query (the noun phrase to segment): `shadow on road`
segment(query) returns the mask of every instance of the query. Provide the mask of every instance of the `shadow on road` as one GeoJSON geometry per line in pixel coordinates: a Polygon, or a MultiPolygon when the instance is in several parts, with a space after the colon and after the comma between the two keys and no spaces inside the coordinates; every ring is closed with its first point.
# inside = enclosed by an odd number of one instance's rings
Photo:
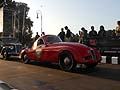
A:
{"type": "Polygon", "coordinates": [[[0,58],[2,60],[15,62],[20,62],[22,61],[18,58],[8,58],[7,60],[2,58],[0,58]]]}
{"type": "MultiPolygon", "coordinates": [[[[100,78],[109,79],[117,81],[120,81],[120,68],[116,69],[111,68],[113,67],[109,68],[103,66],[105,65],[98,65],[97,67],[93,68],[86,68],[88,69],[82,68],[76,68],[76,69],[71,71],[70,73],[82,74],[86,75],[100,78]]],[[[43,63],[35,62],[30,63],[33,65],[37,65],[40,66],[54,69],[61,70],[60,68],[57,64],[43,63]]]]}
{"type": "MultiPolygon", "coordinates": [[[[120,81],[120,67],[118,64],[118,68],[111,68],[113,67],[112,66],[114,67],[114,65],[113,65],[112,64],[110,68],[109,66],[109,68],[104,66],[106,66],[106,64],[102,65],[97,65],[97,67],[93,68],[86,68],[88,69],[82,68],[77,68],[74,70],[70,71],[70,73],[82,74],[95,77],[100,78],[108,79],[118,81],[120,81]]],[[[54,69],[61,70],[59,66],[60,65],[48,63],[33,62],[32,62],[30,63],[31,65],[40,66],[42,67],[54,69]]],[[[14,58],[10,58],[9,61],[22,62],[18,59],[14,58]]]]}
{"type": "MultiPolygon", "coordinates": [[[[95,77],[100,78],[109,79],[117,81],[120,81],[120,68],[118,69],[109,68],[105,67],[102,66],[102,68],[100,65],[94,68],[84,69],[79,69],[81,68],[77,69],[75,69],[77,70],[72,73],[75,73],[82,74],[95,77]]],[[[114,66],[114,65],[113,64],[113,66],[114,66]]]]}
{"type": "MultiPolygon", "coordinates": [[[[86,75],[100,78],[109,79],[117,81],[120,81],[120,68],[118,69],[109,68],[105,67],[102,65],[103,66],[99,65],[98,66],[94,68],[90,68],[84,69],[86,68],[77,68],[69,73],[73,73],[82,74],[86,75]]],[[[36,65],[49,68],[61,70],[57,64],[43,63],[34,62],[30,64],[35,65],[36,65]]]]}

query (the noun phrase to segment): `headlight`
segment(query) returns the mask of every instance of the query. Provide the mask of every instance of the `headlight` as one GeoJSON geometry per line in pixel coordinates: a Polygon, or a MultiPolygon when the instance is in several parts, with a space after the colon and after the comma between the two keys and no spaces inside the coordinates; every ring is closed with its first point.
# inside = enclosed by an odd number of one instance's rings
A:
{"type": "Polygon", "coordinates": [[[14,46],[8,46],[9,49],[14,49],[14,46]]]}
{"type": "Polygon", "coordinates": [[[12,46],[10,46],[10,49],[14,49],[14,47],[12,46]]]}

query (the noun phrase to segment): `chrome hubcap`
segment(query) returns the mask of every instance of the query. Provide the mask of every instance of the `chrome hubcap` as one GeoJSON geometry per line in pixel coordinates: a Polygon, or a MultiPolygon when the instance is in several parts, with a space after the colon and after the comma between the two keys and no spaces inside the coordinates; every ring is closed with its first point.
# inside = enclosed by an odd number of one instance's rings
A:
{"type": "Polygon", "coordinates": [[[64,64],[67,65],[70,63],[70,60],[67,56],[64,60],[64,64]]]}

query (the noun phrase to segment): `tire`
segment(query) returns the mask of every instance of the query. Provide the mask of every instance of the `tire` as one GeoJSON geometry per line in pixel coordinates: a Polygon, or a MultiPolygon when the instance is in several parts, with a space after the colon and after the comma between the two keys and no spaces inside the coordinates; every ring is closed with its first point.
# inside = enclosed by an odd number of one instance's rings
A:
{"type": "Polygon", "coordinates": [[[69,71],[73,70],[76,66],[76,64],[72,55],[73,54],[71,54],[68,52],[63,52],[59,57],[59,65],[61,69],[65,71],[69,71]]]}
{"type": "Polygon", "coordinates": [[[30,60],[26,54],[24,54],[22,58],[22,60],[24,64],[28,64],[30,61],[30,60]]]}
{"type": "Polygon", "coordinates": [[[7,52],[5,50],[3,53],[3,59],[7,60],[9,56],[7,52]]]}

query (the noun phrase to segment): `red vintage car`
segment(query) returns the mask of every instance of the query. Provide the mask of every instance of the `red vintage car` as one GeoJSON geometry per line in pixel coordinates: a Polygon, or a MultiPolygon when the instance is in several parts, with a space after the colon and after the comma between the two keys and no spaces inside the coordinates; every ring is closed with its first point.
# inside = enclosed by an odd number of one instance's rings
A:
{"type": "Polygon", "coordinates": [[[60,38],[58,36],[52,35],[46,35],[41,37],[36,40],[31,48],[22,50],[21,54],[20,55],[20,56],[24,63],[29,63],[31,60],[43,62],[58,63],[61,69],[66,71],[70,71],[71,69],[75,68],[77,64],[83,64],[87,66],[92,67],[96,66],[101,60],[101,56],[98,50],[94,49],[91,48],[85,45],[79,43],[71,42],[62,42],[60,38]]]}

